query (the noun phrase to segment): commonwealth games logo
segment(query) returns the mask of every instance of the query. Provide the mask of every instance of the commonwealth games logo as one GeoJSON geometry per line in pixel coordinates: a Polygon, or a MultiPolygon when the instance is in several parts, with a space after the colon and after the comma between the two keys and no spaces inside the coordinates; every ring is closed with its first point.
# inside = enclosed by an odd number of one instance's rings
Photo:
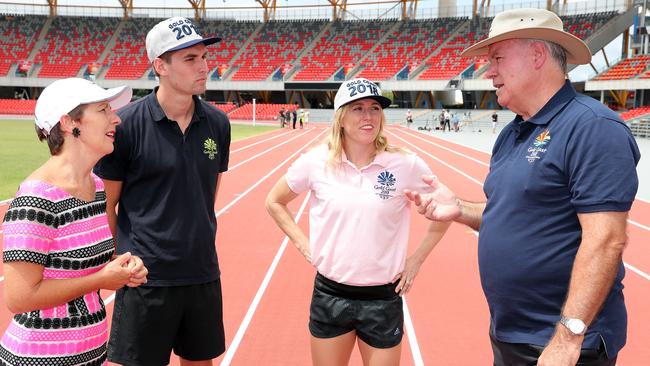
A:
{"type": "Polygon", "coordinates": [[[373,187],[376,191],[376,195],[385,200],[391,198],[396,190],[394,186],[396,183],[396,179],[393,174],[387,171],[382,171],[377,177],[377,184],[373,187]]]}
{"type": "Polygon", "coordinates": [[[204,141],[203,147],[204,145],[204,149],[203,153],[207,155],[210,160],[214,160],[218,152],[217,147],[217,143],[216,145],[215,141],[210,138],[209,138],[204,141]]]}

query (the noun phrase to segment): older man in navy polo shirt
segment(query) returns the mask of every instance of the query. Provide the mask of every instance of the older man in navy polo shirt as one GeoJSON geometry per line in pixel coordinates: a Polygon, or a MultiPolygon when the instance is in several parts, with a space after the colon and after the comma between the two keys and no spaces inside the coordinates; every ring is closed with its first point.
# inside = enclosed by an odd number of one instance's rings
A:
{"type": "Polygon", "coordinates": [[[473,203],[458,198],[447,188],[430,177],[426,179],[436,190],[430,195],[409,194],[421,213],[433,220],[453,220],[479,230],[479,255],[480,276],[491,314],[490,336],[496,365],[576,365],[615,365],[617,354],[626,342],[627,316],[622,292],[624,272],[622,255],[626,242],[626,219],[639,185],[635,167],[641,155],[631,132],[617,115],[596,100],[576,93],[566,76],[566,63],[585,64],[592,58],[589,49],[581,40],[564,31],[559,17],[549,11],[537,9],[519,9],[500,13],[493,20],[488,38],[466,49],[464,56],[488,55],[490,65],[486,75],[493,80],[499,104],[515,112],[517,117],[503,129],[494,146],[489,171],[484,187],[487,202],[473,203]]]}

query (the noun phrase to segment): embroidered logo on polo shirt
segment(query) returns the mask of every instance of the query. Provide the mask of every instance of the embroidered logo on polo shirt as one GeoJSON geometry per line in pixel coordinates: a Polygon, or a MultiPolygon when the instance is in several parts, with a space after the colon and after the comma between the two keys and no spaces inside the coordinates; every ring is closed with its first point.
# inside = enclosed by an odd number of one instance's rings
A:
{"type": "Polygon", "coordinates": [[[550,142],[551,138],[550,132],[547,128],[539,135],[535,139],[532,146],[530,146],[527,151],[529,155],[525,156],[529,163],[532,163],[541,158],[540,154],[544,154],[547,150],[546,146],[550,142]]]}
{"type": "Polygon", "coordinates": [[[215,141],[210,138],[209,138],[204,141],[204,149],[203,153],[207,155],[210,160],[214,160],[218,152],[217,147],[217,143],[216,145],[215,141]]]}
{"type": "Polygon", "coordinates": [[[374,187],[376,193],[380,198],[385,200],[391,198],[396,190],[394,186],[396,182],[396,179],[393,174],[387,171],[382,171],[377,177],[377,183],[374,187]]]}

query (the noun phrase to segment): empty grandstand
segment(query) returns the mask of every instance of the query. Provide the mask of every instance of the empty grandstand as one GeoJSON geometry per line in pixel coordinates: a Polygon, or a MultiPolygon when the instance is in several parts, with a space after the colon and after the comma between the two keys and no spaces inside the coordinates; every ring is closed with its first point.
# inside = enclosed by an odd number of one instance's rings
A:
{"type": "MultiPolygon", "coordinates": [[[[239,14],[238,10],[222,12],[215,8],[188,8],[185,15],[194,17],[205,35],[222,37],[222,41],[211,48],[208,58],[210,77],[205,97],[235,118],[251,118],[250,102],[255,98],[260,119],[274,119],[282,105],[295,104],[302,108],[331,108],[333,93],[344,79],[365,77],[379,82],[384,90],[392,90],[395,108],[497,108],[491,81],[484,77],[487,59],[463,59],[458,55],[467,46],[485,37],[496,8],[415,9],[416,0],[399,1],[375,14],[368,10],[334,7],[330,13],[317,6],[314,10],[269,7],[254,9],[258,17],[255,21],[239,14]]],[[[18,91],[32,99],[54,78],[74,76],[90,78],[107,87],[127,82],[144,94],[157,84],[146,56],[144,38],[151,26],[171,13],[170,9],[107,8],[75,9],[75,15],[62,15],[73,11],[67,8],[28,6],[5,9],[0,3],[0,11],[5,13],[0,19],[0,98],[11,100],[18,91]]],[[[650,102],[650,56],[646,56],[648,39],[640,38],[639,24],[643,24],[638,7],[624,1],[591,2],[586,5],[553,9],[561,15],[567,30],[586,41],[593,53],[617,61],[598,70],[587,80],[577,82],[576,87],[620,111],[633,110],[624,116],[634,122],[648,117],[645,107],[650,102]],[[604,51],[606,45],[623,37],[623,54],[607,57],[604,51]]],[[[23,102],[4,101],[0,113],[22,114],[23,102]]],[[[174,8],[173,15],[183,12],[174,8]]]]}

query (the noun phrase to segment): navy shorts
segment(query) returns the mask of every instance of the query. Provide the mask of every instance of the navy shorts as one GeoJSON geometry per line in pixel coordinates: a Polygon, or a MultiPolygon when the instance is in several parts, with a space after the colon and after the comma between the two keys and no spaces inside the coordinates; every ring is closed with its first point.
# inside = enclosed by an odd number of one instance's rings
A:
{"type": "Polygon", "coordinates": [[[138,287],[134,288],[124,287],[117,291],[108,348],[108,357],[110,361],[127,366],[144,365],[168,365],[172,349],[179,357],[192,361],[209,360],[217,357],[225,351],[225,342],[222,309],[222,296],[220,279],[210,283],[184,286],[164,287],[138,287]]]}
{"type": "Polygon", "coordinates": [[[355,330],[357,335],[362,341],[375,348],[391,348],[400,344],[403,336],[403,316],[402,299],[395,291],[397,283],[375,286],[352,286],[338,283],[327,278],[318,273],[316,276],[310,310],[309,328],[312,335],[317,338],[333,338],[355,330]]]}

